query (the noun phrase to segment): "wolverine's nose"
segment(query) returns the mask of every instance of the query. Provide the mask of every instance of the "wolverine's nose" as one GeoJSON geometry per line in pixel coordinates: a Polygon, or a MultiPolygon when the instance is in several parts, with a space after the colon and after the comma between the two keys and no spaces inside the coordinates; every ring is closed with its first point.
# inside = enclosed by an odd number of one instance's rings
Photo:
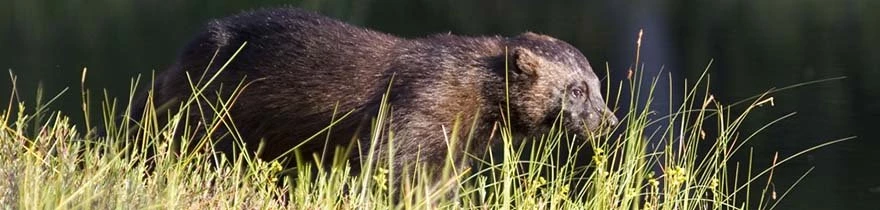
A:
{"type": "Polygon", "coordinates": [[[605,124],[603,125],[610,127],[616,126],[619,122],[617,118],[612,111],[606,109],[603,113],[603,119],[605,124]]]}

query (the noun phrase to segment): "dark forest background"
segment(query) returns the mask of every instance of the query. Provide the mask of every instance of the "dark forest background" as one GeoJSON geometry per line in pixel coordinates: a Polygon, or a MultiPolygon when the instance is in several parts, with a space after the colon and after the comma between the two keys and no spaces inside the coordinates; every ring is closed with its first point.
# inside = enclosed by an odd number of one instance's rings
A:
{"type": "MultiPolygon", "coordinates": [[[[639,1],[579,1],[569,0],[535,1],[406,0],[256,1],[233,1],[65,0],[1,0],[0,5],[0,69],[9,70],[19,76],[18,93],[32,106],[37,86],[42,86],[48,96],[68,87],[72,89],[51,106],[73,116],[81,115],[79,100],[80,72],[88,67],[87,87],[97,94],[104,88],[113,97],[126,97],[131,77],[162,70],[172,63],[178,51],[208,20],[255,8],[288,5],[314,10],[350,23],[405,37],[416,37],[449,32],[462,35],[496,35],[511,36],[527,31],[543,33],[565,40],[579,48],[603,76],[606,63],[610,68],[612,81],[620,81],[633,63],[638,29],[645,29],[643,55],[645,72],[673,76],[674,80],[696,79],[711,61],[712,92],[720,101],[728,103],[759,94],[771,88],[842,76],[847,78],[803,87],[774,94],[776,107],[757,109],[744,131],[752,131],[785,114],[797,112],[795,116],[773,127],[752,141],[757,169],[766,167],[776,152],[785,157],[829,140],[851,136],[859,138],[812,152],[778,168],[774,177],[774,186],[780,194],[810,167],[816,167],[783,202],[779,209],[877,209],[880,203],[880,146],[877,123],[880,116],[880,81],[880,48],[880,0],[845,0],[705,1],[683,0],[639,1]]],[[[10,93],[10,79],[0,79],[0,94],[10,93]]],[[[0,102],[7,105],[8,97],[3,96],[0,102]]]]}

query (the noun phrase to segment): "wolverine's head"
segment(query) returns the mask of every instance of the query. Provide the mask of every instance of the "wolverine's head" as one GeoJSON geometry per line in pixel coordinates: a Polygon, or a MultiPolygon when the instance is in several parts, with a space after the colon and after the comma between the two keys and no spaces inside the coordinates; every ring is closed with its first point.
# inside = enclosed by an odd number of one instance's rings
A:
{"type": "Polygon", "coordinates": [[[516,125],[532,132],[543,132],[561,117],[563,126],[569,131],[581,135],[593,133],[617,124],[618,120],[606,105],[602,95],[600,80],[593,71],[585,56],[577,49],[565,42],[548,36],[531,33],[527,33],[508,39],[508,63],[511,76],[510,82],[511,89],[510,102],[512,115],[516,125]]]}

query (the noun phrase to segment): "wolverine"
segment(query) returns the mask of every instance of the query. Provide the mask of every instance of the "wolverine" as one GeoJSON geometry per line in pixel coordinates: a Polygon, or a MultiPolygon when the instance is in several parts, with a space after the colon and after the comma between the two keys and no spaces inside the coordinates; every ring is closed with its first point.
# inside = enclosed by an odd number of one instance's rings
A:
{"type": "Polygon", "coordinates": [[[617,123],[617,119],[603,100],[600,82],[584,55],[576,48],[561,40],[549,36],[528,32],[511,37],[491,36],[473,37],[444,34],[408,39],[352,25],[312,12],[294,8],[275,8],[251,11],[212,21],[185,46],[174,64],[155,78],[151,103],[143,93],[130,116],[141,116],[146,106],[178,107],[196,93],[206,98],[235,98],[226,112],[202,103],[194,103],[187,116],[191,122],[214,117],[218,113],[225,113],[237,132],[230,132],[227,126],[219,126],[208,135],[225,136],[214,146],[221,151],[231,151],[230,135],[240,137],[248,150],[259,151],[259,157],[266,159],[278,158],[294,148],[303,153],[325,155],[327,146],[359,145],[347,155],[354,159],[364,158],[370,145],[379,153],[391,153],[396,168],[417,162],[435,166],[442,165],[450,150],[479,154],[489,146],[493,131],[501,122],[523,136],[534,136],[548,132],[555,122],[571,134],[591,135],[617,123]],[[384,102],[390,107],[382,136],[378,142],[370,138],[373,121],[384,102]],[[468,139],[467,143],[449,145],[449,138],[468,139]],[[388,134],[393,134],[393,151],[388,149],[388,134]],[[203,89],[193,88],[205,83],[203,89]]]}

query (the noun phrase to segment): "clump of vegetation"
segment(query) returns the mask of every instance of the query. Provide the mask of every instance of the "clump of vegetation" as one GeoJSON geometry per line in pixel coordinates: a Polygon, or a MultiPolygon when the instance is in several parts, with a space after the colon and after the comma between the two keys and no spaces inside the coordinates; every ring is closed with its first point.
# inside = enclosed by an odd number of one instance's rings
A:
{"type": "MultiPolygon", "coordinates": [[[[285,168],[282,161],[256,159],[252,151],[240,150],[239,154],[223,155],[213,152],[211,135],[198,135],[176,127],[202,126],[209,129],[224,126],[235,128],[223,117],[232,99],[220,99],[215,108],[217,119],[203,119],[195,123],[185,117],[192,103],[207,103],[219,100],[197,95],[168,115],[158,116],[154,109],[148,109],[143,116],[123,116],[140,119],[139,123],[119,122],[114,111],[131,109],[116,107],[119,102],[108,100],[103,105],[102,135],[95,135],[88,120],[85,128],[77,127],[65,113],[47,111],[44,104],[10,103],[0,116],[0,204],[6,208],[121,209],[163,208],[170,209],[383,209],[391,208],[520,209],[771,209],[791,190],[777,191],[769,188],[774,167],[790,159],[782,159],[762,170],[756,170],[750,163],[733,163],[731,157],[763,129],[788,116],[783,117],[758,130],[749,132],[740,129],[751,110],[775,102],[766,93],[750,99],[748,104],[721,104],[709,92],[709,78],[705,73],[693,85],[684,87],[681,107],[670,107],[670,116],[655,116],[646,108],[628,110],[613,135],[571,134],[554,128],[547,134],[536,137],[518,136],[502,122],[495,136],[501,141],[484,157],[470,156],[477,167],[461,167],[451,159],[441,172],[422,169],[398,178],[390,160],[351,163],[341,156],[317,164],[308,156],[292,159],[294,167],[285,168]],[[578,154],[593,153],[589,166],[577,161],[578,154]],[[362,164],[363,170],[353,174],[349,164],[362,164]],[[653,131],[648,128],[660,122],[670,125],[653,131]],[[649,139],[661,139],[664,145],[649,145],[649,139]],[[168,119],[168,125],[158,123],[164,117],[168,119]],[[706,128],[713,128],[714,134],[707,134],[706,128]]],[[[634,99],[647,94],[646,104],[638,107],[649,107],[655,88],[642,89],[643,74],[635,70],[625,84],[619,84],[634,99]]],[[[384,137],[393,142],[393,132],[381,126],[392,109],[385,105],[374,119],[373,142],[384,137]]],[[[91,115],[88,91],[83,91],[83,114],[87,120],[91,115]]],[[[840,139],[812,148],[806,151],[847,139],[840,139]]],[[[638,101],[623,102],[637,108],[638,101]]],[[[459,140],[449,139],[450,145],[459,140]]]]}

